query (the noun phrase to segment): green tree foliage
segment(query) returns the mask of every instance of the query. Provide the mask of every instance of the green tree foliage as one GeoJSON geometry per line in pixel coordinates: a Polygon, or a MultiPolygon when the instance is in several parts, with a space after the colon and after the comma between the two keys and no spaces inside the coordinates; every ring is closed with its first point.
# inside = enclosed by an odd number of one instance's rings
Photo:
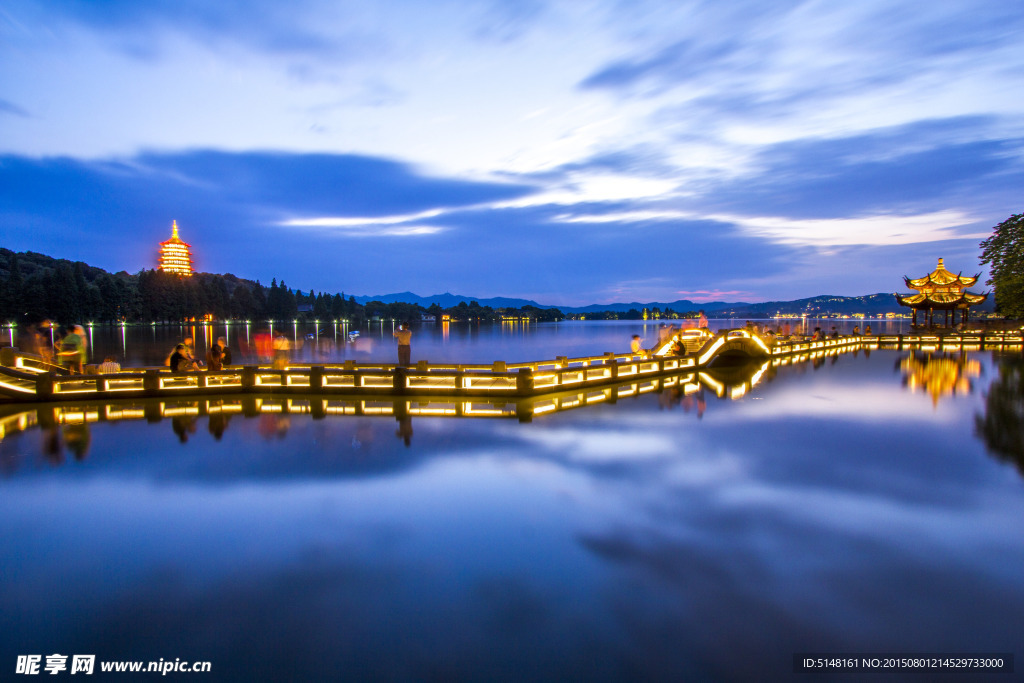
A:
{"type": "Polygon", "coordinates": [[[376,301],[361,306],[352,295],[291,291],[283,281],[279,285],[275,277],[269,288],[231,275],[197,273],[191,277],[183,277],[157,270],[143,270],[133,275],[124,272],[113,274],[80,262],[73,262],[30,252],[16,253],[0,247],[0,319],[26,323],[50,319],[62,325],[93,322],[134,322],[198,320],[211,313],[216,319],[289,321],[295,319],[345,319],[358,326],[371,317],[416,323],[427,310],[438,320],[446,313],[451,320],[463,322],[491,322],[506,316],[526,317],[537,322],[560,320],[566,316],[559,310],[526,306],[521,309],[494,309],[474,301],[443,309],[436,303],[425,309],[421,305],[402,302],[387,303],[376,301]],[[297,313],[301,303],[304,312],[297,313]]]}
{"type": "Polygon", "coordinates": [[[996,226],[992,235],[980,244],[982,250],[981,263],[989,266],[990,279],[986,282],[995,288],[995,303],[997,312],[1009,317],[1018,318],[1024,317],[1024,214],[1016,214],[996,226]]]}
{"type": "Polygon", "coordinates": [[[257,314],[256,300],[252,292],[247,287],[236,287],[231,296],[230,308],[232,318],[244,319],[263,318],[262,311],[257,314]]]}
{"type": "Polygon", "coordinates": [[[269,318],[275,320],[291,320],[296,318],[297,314],[297,304],[295,296],[283,281],[278,285],[275,277],[267,293],[266,304],[266,311],[269,318]]]}

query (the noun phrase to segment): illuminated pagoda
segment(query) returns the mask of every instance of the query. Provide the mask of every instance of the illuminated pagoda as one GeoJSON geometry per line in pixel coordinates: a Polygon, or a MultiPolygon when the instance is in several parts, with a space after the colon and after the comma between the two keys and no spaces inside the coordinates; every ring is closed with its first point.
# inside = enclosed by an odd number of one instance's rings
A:
{"type": "Polygon", "coordinates": [[[919,310],[927,311],[926,320],[929,326],[933,326],[933,311],[938,310],[945,312],[945,325],[949,326],[952,311],[954,324],[957,309],[961,312],[961,324],[966,323],[969,316],[969,307],[983,303],[989,294],[974,294],[965,290],[976,283],[981,274],[970,277],[952,273],[945,268],[943,259],[939,257],[937,268],[925,277],[914,279],[903,277],[908,288],[916,290],[916,294],[905,295],[895,294],[899,304],[914,309],[913,325],[917,327],[917,315],[919,310]]]}
{"type": "Polygon", "coordinates": [[[172,225],[172,235],[170,239],[160,243],[159,270],[185,276],[193,275],[193,262],[191,258],[191,246],[180,239],[178,235],[178,228],[175,220],[172,225]]]}

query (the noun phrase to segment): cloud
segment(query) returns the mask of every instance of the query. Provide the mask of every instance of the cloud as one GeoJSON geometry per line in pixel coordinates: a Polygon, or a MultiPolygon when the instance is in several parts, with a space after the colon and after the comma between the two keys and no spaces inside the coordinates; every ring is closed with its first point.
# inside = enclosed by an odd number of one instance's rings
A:
{"type": "Polygon", "coordinates": [[[431,210],[404,216],[392,216],[371,218],[367,217],[326,217],[306,219],[292,219],[281,222],[281,225],[305,227],[356,227],[366,225],[390,225],[428,218],[432,218],[442,214],[442,210],[431,210]]]}
{"type": "MultiPolygon", "coordinates": [[[[702,96],[706,85],[718,81],[718,91],[766,96],[770,100],[826,88],[835,96],[846,90],[912,81],[937,71],[957,79],[962,70],[978,66],[979,57],[1005,54],[1011,63],[1021,58],[1010,53],[1024,20],[1020,10],[1006,5],[980,13],[972,3],[947,3],[922,7],[918,4],[870,1],[851,5],[826,5],[798,2],[764,4],[750,1],[721,4],[694,2],[657,12],[662,30],[638,31],[624,39],[629,54],[611,60],[580,81],[580,87],[637,90],[642,84],[651,86],[644,94],[656,96],[671,88],[696,88],[702,96]]],[[[635,27],[637,22],[622,21],[625,31],[635,27]]]]}
{"type": "Polygon", "coordinates": [[[7,100],[0,99],[0,114],[6,114],[26,118],[31,118],[29,112],[23,108],[7,100]]]}
{"type": "Polygon", "coordinates": [[[476,27],[475,34],[481,41],[510,42],[520,38],[540,20],[546,10],[546,3],[541,0],[488,0],[469,7],[472,21],[476,27]]]}
{"type": "MultiPolygon", "coordinates": [[[[35,160],[8,155],[0,158],[0,219],[8,249],[44,249],[53,255],[76,258],[116,271],[152,267],[152,252],[174,218],[197,249],[200,268],[216,272],[234,272],[268,279],[272,272],[291,281],[324,288],[330,261],[338,247],[315,231],[333,223],[334,234],[369,237],[435,236],[443,230],[422,220],[443,210],[503,200],[533,191],[528,185],[448,179],[421,175],[413,167],[388,160],[346,155],[316,155],[198,151],[175,154],[148,153],[131,159],[87,162],[65,158],[35,160]],[[306,228],[301,237],[294,232],[296,227],[306,228]],[[111,241],[111,230],[120,237],[111,241]]],[[[367,268],[374,260],[372,250],[366,254],[367,268]]]]}
{"type": "Polygon", "coordinates": [[[139,3],[128,0],[105,0],[98,2],[74,0],[70,2],[43,2],[35,9],[53,21],[82,25],[103,34],[118,36],[128,46],[149,45],[144,54],[154,55],[153,42],[172,32],[189,37],[197,42],[214,45],[235,42],[263,52],[289,54],[308,54],[340,57],[360,43],[356,35],[332,34],[326,29],[334,24],[329,21],[316,21],[312,16],[313,11],[323,12],[329,7],[322,3],[297,0],[286,8],[275,2],[264,0],[249,2],[234,0],[212,3],[190,0],[175,2],[167,0],[139,3]]]}
{"type": "Polygon", "coordinates": [[[746,171],[706,187],[702,204],[741,213],[785,215],[791,218],[835,218],[889,212],[929,213],[959,206],[966,208],[1010,199],[1024,183],[1024,138],[998,138],[998,122],[985,119],[961,119],[926,121],[841,138],[812,138],[765,146],[752,156],[746,171]]]}
{"type": "Polygon", "coordinates": [[[398,212],[431,210],[440,207],[467,206],[526,195],[535,190],[523,184],[465,181],[431,177],[420,174],[412,166],[389,160],[356,155],[300,154],[265,152],[227,153],[212,151],[197,151],[171,155],[145,154],[138,158],[138,163],[158,173],[173,173],[204,185],[231,201],[294,215],[294,207],[302,207],[305,211],[326,214],[340,213],[361,216],[387,216],[398,212]]]}
{"type": "Polygon", "coordinates": [[[350,237],[409,237],[431,235],[443,232],[445,228],[437,226],[416,225],[396,226],[383,228],[377,227],[373,224],[355,225],[338,226],[335,234],[350,237]]]}
{"type": "Polygon", "coordinates": [[[642,80],[654,76],[670,76],[673,81],[678,82],[693,78],[710,65],[723,59],[736,49],[736,45],[726,41],[703,45],[693,40],[683,40],[660,50],[648,58],[635,61],[624,60],[607,66],[583,80],[580,85],[585,88],[623,87],[633,85],[642,80]]]}
{"type": "Polygon", "coordinates": [[[988,233],[976,233],[960,234],[955,232],[955,228],[976,223],[975,219],[953,211],[907,216],[879,215],[862,218],[797,220],[775,217],[714,216],[715,219],[737,225],[750,234],[766,237],[776,242],[801,245],[829,246],[863,244],[873,245],[896,244],[912,244],[958,238],[984,239],[988,233]]]}
{"type": "Polygon", "coordinates": [[[696,302],[727,301],[735,301],[743,299],[750,296],[750,292],[739,290],[733,290],[725,291],[724,290],[696,290],[692,291],[684,290],[680,290],[676,292],[677,295],[689,300],[696,302]]]}

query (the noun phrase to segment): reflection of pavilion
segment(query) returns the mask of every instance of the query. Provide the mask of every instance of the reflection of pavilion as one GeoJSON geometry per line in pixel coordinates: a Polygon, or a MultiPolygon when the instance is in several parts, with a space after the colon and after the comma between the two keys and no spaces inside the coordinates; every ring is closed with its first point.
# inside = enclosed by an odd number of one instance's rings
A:
{"type": "Polygon", "coordinates": [[[912,279],[904,277],[907,287],[917,291],[916,295],[895,295],[899,304],[913,309],[913,325],[917,327],[917,314],[919,310],[926,311],[926,321],[929,326],[933,326],[933,310],[945,311],[945,327],[950,325],[950,312],[953,312],[953,323],[956,324],[955,315],[958,309],[961,313],[961,324],[966,323],[969,316],[969,307],[983,303],[987,299],[987,294],[974,294],[966,291],[967,287],[974,285],[980,276],[966,277],[961,274],[956,275],[945,269],[943,259],[939,257],[937,269],[922,278],[912,279]]]}
{"type": "Polygon", "coordinates": [[[940,398],[944,396],[969,393],[971,389],[971,379],[980,376],[980,364],[978,360],[968,359],[963,353],[957,356],[945,355],[937,356],[912,353],[901,361],[900,366],[904,376],[904,384],[914,392],[921,390],[931,395],[933,405],[937,405],[940,398]]]}

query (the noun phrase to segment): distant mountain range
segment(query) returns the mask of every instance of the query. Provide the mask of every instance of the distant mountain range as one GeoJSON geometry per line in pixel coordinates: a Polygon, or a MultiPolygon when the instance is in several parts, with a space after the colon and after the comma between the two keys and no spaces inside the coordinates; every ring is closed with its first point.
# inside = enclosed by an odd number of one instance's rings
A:
{"type": "Polygon", "coordinates": [[[493,308],[521,308],[525,306],[536,306],[540,308],[556,308],[567,313],[588,313],[603,310],[613,310],[617,312],[625,312],[632,308],[639,310],[654,308],[662,310],[669,308],[679,312],[702,309],[708,311],[717,310],[724,307],[744,305],[749,304],[735,304],[718,301],[711,303],[700,304],[682,299],[668,303],[655,301],[646,303],[635,302],[627,303],[591,304],[587,306],[554,306],[537,302],[530,299],[513,299],[506,297],[496,297],[485,299],[454,294],[447,292],[426,297],[410,292],[399,292],[395,294],[379,294],[372,296],[358,296],[354,299],[363,305],[373,301],[379,301],[383,303],[416,303],[426,308],[435,303],[442,308],[450,308],[464,302],[469,303],[473,300],[482,306],[489,306],[493,308]]]}
{"type": "Polygon", "coordinates": [[[357,302],[364,305],[369,302],[374,301],[385,303],[402,303],[417,304],[426,308],[435,303],[444,308],[451,308],[463,302],[468,304],[473,301],[477,301],[481,306],[489,306],[493,308],[519,308],[526,305],[534,306],[540,308],[558,308],[563,311],[570,310],[565,308],[539,304],[531,300],[501,297],[487,298],[471,297],[446,293],[424,297],[408,292],[370,296],[354,296],[357,302]]]}
{"type": "Polygon", "coordinates": [[[464,302],[468,304],[474,300],[482,306],[489,306],[493,308],[520,308],[524,306],[534,306],[540,308],[556,308],[567,313],[584,313],[602,311],[626,312],[631,309],[656,308],[663,310],[670,308],[678,312],[696,310],[715,311],[723,308],[749,305],[718,302],[700,304],[686,300],[680,300],[673,302],[666,302],[594,304],[580,307],[548,305],[525,299],[500,297],[488,298],[472,297],[448,293],[440,294],[424,297],[408,292],[369,296],[355,296],[356,301],[364,305],[371,301],[390,303],[402,302],[416,304],[426,307],[436,303],[443,308],[449,308],[464,302]]]}
{"type": "MultiPolygon", "coordinates": [[[[830,314],[851,315],[856,313],[877,314],[892,312],[910,312],[907,308],[900,307],[892,293],[882,293],[853,297],[823,295],[790,301],[774,301],[757,303],[743,302],[695,302],[688,300],[678,300],[671,302],[638,302],[603,304],[593,304],[579,307],[545,305],[532,300],[500,297],[490,298],[471,297],[447,293],[424,297],[408,292],[370,296],[355,296],[356,301],[362,304],[372,301],[388,303],[402,302],[417,304],[426,307],[436,303],[443,308],[450,308],[462,302],[469,303],[476,300],[481,306],[489,306],[493,308],[520,308],[524,306],[534,306],[540,308],[557,308],[566,313],[593,313],[603,311],[627,312],[631,309],[641,310],[658,308],[662,311],[669,309],[680,312],[703,310],[711,317],[744,318],[761,318],[779,314],[830,314]]],[[[991,312],[995,307],[991,295],[985,304],[975,309],[980,312],[991,312]]]]}

